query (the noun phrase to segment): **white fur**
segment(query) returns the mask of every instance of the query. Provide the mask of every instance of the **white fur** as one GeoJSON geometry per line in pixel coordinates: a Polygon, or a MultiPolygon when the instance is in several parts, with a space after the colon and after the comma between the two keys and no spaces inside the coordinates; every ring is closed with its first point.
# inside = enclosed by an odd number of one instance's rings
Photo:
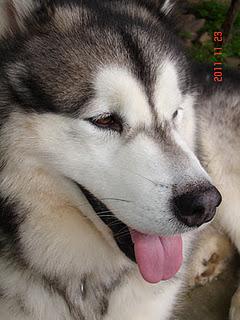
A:
{"type": "Polygon", "coordinates": [[[195,249],[191,257],[191,262],[189,263],[188,270],[189,286],[193,287],[196,285],[203,285],[217,278],[226,268],[233,257],[235,252],[231,243],[228,237],[221,231],[219,225],[217,229],[211,223],[208,227],[203,229],[198,235],[198,240],[196,244],[195,249]]]}
{"type": "Polygon", "coordinates": [[[106,66],[99,70],[94,81],[94,85],[96,92],[96,100],[93,102],[96,106],[93,111],[93,115],[96,115],[99,109],[99,113],[108,112],[118,112],[127,118],[130,127],[145,125],[146,126],[150,126],[152,122],[152,115],[150,111],[147,97],[141,84],[132,76],[128,70],[117,66],[106,66]]]}
{"type": "MultiPolygon", "coordinates": [[[[48,166],[43,165],[45,158],[38,157],[38,162],[35,157],[38,148],[35,144],[39,138],[39,134],[36,135],[39,117],[28,118],[22,123],[21,115],[17,114],[11,120],[12,125],[11,130],[7,129],[8,144],[13,148],[8,150],[12,161],[5,169],[4,173],[7,177],[1,185],[1,190],[11,190],[11,194],[21,194],[21,201],[31,206],[31,214],[21,228],[22,240],[25,244],[25,255],[31,259],[35,273],[35,281],[30,281],[30,274],[26,271],[17,270],[14,266],[6,268],[4,264],[0,264],[0,281],[2,287],[13,288],[9,293],[9,305],[5,303],[0,309],[0,319],[5,320],[23,320],[21,314],[18,309],[12,309],[10,301],[18,295],[27,301],[27,309],[32,314],[24,320],[57,320],[64,315],[68,320],[72,319],[63,300],[57,296],[49,295],[37,282],[37,273],[41,271],[51,276],[57,275],[64,279],[66,274],[72,275],[66,280],[70,283],[71,290],[75,293],[79,286],[82,274],[94,272],[96,276],[107,281],[111,274],[115,274],[123,268],[130,267],[131,271],[123,284],[112,296],[110,300],[110,308],[106,320],[118,320],[123,319],[132,320],[132,314],[138,320],[165,320],[169,315],[181,282],[177,280],[168,281],[155,286],[147,284],[140,275],[136,267],[132,265],[116,247],[108,230],[98,219],[91,208],[75,186],[53,169],[49,171],[48,166]],[[16,127],[18,132],[18,141],[9,142],[15,134],[16,127]],[[30,150],[24,138],[27,130],[30,150]],[[85,217],[93,221],[95,228],[85,217]],[[23,151],[21,159],[18,148],[23,151]],[[9,315],[8,306],[12,310],[9,315]]],[[[49,134],[52,129],[48,127],[48,131],[44,134],[49,134]]],[[[58,117],[53,117],[55,122],[58,117]]],[[[48,141],[40,141],[44,144],[48,141]]]]}
{"type": "MultiPolygon", "coordinates": [[[[240,235],[239,231],[240,223],[239,217],[240,195],[240,169],[239,165],[240,161],[240,155],[239,151],[240,145],[238,134],[238,132],[231,132],[227,127],[224,136],[221,131],[217,131],[214,123],[209,125],[209,120],[204,122],[202,120],[203,132],[202,142],[205,154],[209,155],[208,168],[213,181],[222,193],[223,201],[218,211],[218,215],[216,217],[216,222],[218,222],[230,236],[230,237],[240,251],[240,235]]],[[[236,105],[236,109],[239,105],[239,97],[229,97],[233,100],[231,105],[236,105]]],[[[216,103],[221,101],[222,97],[220,96],[216,103]]]]}
{"type": "Polygon", "coordinates": [[[175,3],[171,3],[175,1],[170,0],[167,0],[164,2],[164,6],[163,4],[162,10],[165,14],[169,14],[173,8],[174,4],[175,3]]]}
{"type": "MultiPolygon", "coordinates": [[[[106,65],[97,71],[93,80],[93,87],[97,90],[94,99],[90,101],[85,113],[76,119],[54,114],[24,114],[18,111],[12,113],[2,131],[0,145],[5,157],[6,165],[0,174],[2,195],[18,196],[19,200],[27,209],[24,221],[20,227],[21,240],[24,257],[30,264],[30,269],[20,269],[1,260],[0,267],[0,283],[3,288],[8,288],[8,298],[6,303],[0,306],[0,320],[23,320],[20,308],[13,309],[17,297],[24,297],[26,312],[25,320],[58,320],[62,318],[72,320],[66,302],[56,293],[50,294],[41,283],[41,274],[47,275],[51,279],[57,278],[63,281],[69,297],[77,297],[73,302],[82,307],[88,315],[88,319],[94,319],[93,306],[83,300],[81,295],[82,275],[90,274],[97,285],[108,285],[120,273],[127,269],[125,280],[110,297],[109,310],[105,320],[164,320],[168,318],[181,283],[183,268],[175,279],[155,285],[146,284],[136,267],[118,248],[108,228],[103,224],[76,185],[73,180],[84,186],[107,205],[110,210],[121,220],[130,227],[144,233],[168,235],[190,230],[179,222],[173,214],[169,201],[173,196],[173,185],[179,184],[183,189],[185,185],[207,182],[209,178],[193,153],[194,124],[186,128],[182,125],[187,118],[184,111],[183,119],[174,124],[172,120],[172,114],[180,106],[187,110],[186,114],[193,115],[191,97],[181,97],[175,66],[167,60],[162,74],[157,81],[155,96],[159,124],[168,123],[173,148],[167,153],[164,148],[168,141],[158,141],[151,134],[153,119],[151,107],[140,83],[130,72],[120,66],[106,65]],[[104,113],[118,111],[124,119],[125,135],[98,129],[86,119],[104,113]],[[113,201],[113,197],[127,201],[113,201]],[[139,127],[149,130],[138,132],[139,127]]],[[[28,6],[18,7],[21,2],[14,2],[21,16],[32,8],[28,6]]],[[[184,255],[186,255],[188,243],[188,236],[184,236],[184,255]]],[[[166,11],[170,10],[168,1],[164,5],[166,11]]]]}
{"type": "Polygon", "coordinates": [[[155,92],[154,103],[155,101],[155,106],[159,115],[166,119],[171,120],[173,113],[181,106],[183,97],[182,97],[179,86],[178,72],[173,62],[168,59],[160,66],[158,73],[159,74],[157,78],[155,92]]]}
{"type": "Polygon", "coordinates": [[[233,297],[231,302],[231,306],[229,316],[229,320],[239,320],[240,318],[240,289],[238,288],[235,293],[233,297]]]}
{"type": "MultiPolygon", "coordinates": [[[[16,112],[12,114],[2,133],[4,137],[1,143],[2,148],[7,148],[6,158],[11,159],[1,174],[5,176],[1,185],[2,192],[21,195],[21,201],[31,207],[31,213],[21,227],[21,232],[25,255],[31,261],[33,270],[47,274],[51,277],[57,276],[63,279],[69,274],[68,285],[72,294],[76,294],[81,282],[81,274],[92,273],[98,278],[110,281],[110,275],[116,274],[126,267],[131,270],[122,287],[111,296],[109,313],[106,320],[118,320],[123,319],[132,320],[132,314],[136,315],[135,319],[144,320],[166,320],[170,311],[181,282],[176,280],[161,283],[155,287],[144,282],[137,269],[118,249],[107,227],[102,223],[79,190],[69,179],[73,179],[92,191],[99,199],[103,199],[108,206],[120,219],[133,228],[146,233],[170,234],[184,230],[173,216],[168,201],[172,194],[171,184],[176,183],[201,182],[209,179],[178,130],[173,129],[172,136],[181,152],[179,160],[174,159],[174,166],[170,166],[172,156],[163,152],[160,145],[150,136],[140,133],[127,144],[119,134],[106,132],[95,127],[83,119],[73,119],[53,114],[27,115],[16,112]],[[109,198],[121,198],[131,201],[125,203],[110,200],[109,198]]],[[[108,85],[108,81],[98,83],[102,76],[110,73],[108,68],[105,73],[101,70],[95,84],[98,94],[84,117],[92,116],[100,111],[96,105],[113,107],[113,101],[117,101],[116,108],[119,108],[133,128],[141,124],[149,126],[150,118],[145,97],[134,77],[121,70],[114,70],[114,78],[108,85]],[[136,99],[127,98],[131,93],[124,84],[117,88],[119,81],[130,84],[136,99]],[[132,113],[127,112],[126,100],[132,113]],[[139,106],[139,112],[136,111],[135,101],[139,106]],[[137,115],[134,122],[133,113],[137,115]]],[[[28,295],[28,307],[35,320],[50,320],[59,319],[59,314],[63,314],[67,319],[71,319],[65,305],[58,296],[52,299],[33,280],[24,291],[24,279],[30,276],[27,271],[23,273],[17,270],[7,269],[2,265],[0,275],[0,283],[8,288],[13,280],[15,284],[9,301],[23,291],[28,295]]],[[[22,320],[16,309],[8,316],[4,316],[4,320],[22,320]]],[[[5,314],[8,304],[1,308],[5,314]]]]}
{"type": "MultiPolygon", "coordinates": [[[[240,221],[239,217],[240,203],[240,144],[239,140],[240,132],[238,127],[234,125],[234,121],[237,121],[239,104],[239,95],[233,95],[226,98],[225,94],[216,91],[216,94],[211,97],[206,101],[200,101],[206,105],[200,113],[199,119],[201,126],[201,146],[208,171],[214,183],[221,193],[223,199],[222,203],[217,212],[214,223],[211,226],[200,240],[201,245],[194,256],[190,281],[194,283],[195,279],[200,276],[200,283],[204,283],[213,279],[226,267],[234,252],[233,247],[230,242],[231,240],[240,253],[240,221]],[[212,273],[202,276],[208,267],[202,261],[208,261],[212,254],[217,254],[219,258],[212,273]],[[216,112],[222,112],[223,106],[227,108],[221,116],[221,121],[215,120],[211,120],[213,108],[216,108],[216,112]],[[226,235],[230,238],[229,241],[226,235]],[[225,236],[222,232],[226,233],[225,236]]],[[[230,312],[230,320],[238,320],[240,317],[240,308],[239,289],[232,300],[232,304],[230,312]]],[[[216,119],[220,118],[216,113],[216,119]]]]}
{"type": "MultiPolygon", "coordinates": [[[[94,193],[99,199],[103,199],[110,210],[116,211],[118,218],[131,227],[145,233],[156,233],[167,234],[179,231],[179,223],[172,213],[168,199],[172,196],[172,185],[181,181],[181,185],[191,183],[199,183],[210,180],[197,159],[181,135],[181,131],[172,130],[172,136],[181,151],[172,158],[170,154],[163,152],[164,142],[160,143],[141,131],[137,136],[127,143],[124,143],[124,138],[117,133],[101,130],[82,118],[74,120],[59,116],[49,114],[36,117],[35,126],[38,138],[38,157],[41,157],[46,165],[81,184],[94,193]],[[114,201],[108,198],[120,198],[129,201],[125,203],[114,201]],[[172,218],[172,224],[167,222],[172,218]],[[98,184],[94,183],[97,178],[98,184]]],[[[125,121],[130,128],[130,132],[136,130],[140,124],[149,127],[151,120],[150,106],[147,105],[146,99],[134,77],[119,69],[113,70],[108,68],[104,71],[100,71],[96,78],[95,86],[97,90],[96,97],[82,117],[87,118],[97,116],[101,113],[110,112],[121,110],[125,121]]],[[[161,111],[159,122],[163,117],[163,111],[161,111]]]]}

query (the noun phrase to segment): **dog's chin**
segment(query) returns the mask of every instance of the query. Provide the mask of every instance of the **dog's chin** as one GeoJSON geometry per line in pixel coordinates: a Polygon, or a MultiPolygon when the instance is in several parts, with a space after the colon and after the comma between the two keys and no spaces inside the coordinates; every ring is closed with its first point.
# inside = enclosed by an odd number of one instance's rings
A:
{"type": "Polygon", "coordinates": [[[117,244],[120,249],[128,258],[134,262],[136,262],[136,259],[134,250],[134,246],[130,232],[128,226],[121,221],[108,209],[104,203],[99,200],[90,192],[82,186],[78,184],[78,186],[81,190],[85,196],[89,203],[103,223],[107,225],[111,230],[114,238],[117,244]]]}

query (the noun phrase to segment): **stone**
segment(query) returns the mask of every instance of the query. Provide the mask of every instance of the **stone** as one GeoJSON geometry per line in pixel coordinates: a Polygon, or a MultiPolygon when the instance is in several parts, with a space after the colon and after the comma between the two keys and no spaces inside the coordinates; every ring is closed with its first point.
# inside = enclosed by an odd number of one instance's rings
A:
{"type": "Polygon", "coordinates": [[[189,39],[188,39],[184,41],[184,45],[188,48],[191,48],[193,45],[192,41],[189,39]]]}
{"type": "Polygon", "coordinates": [[[208,42],[209,41],[211,41],[211,37],[208,32],[204,32],[200,37],[198,41],[200,42],[198,43],[204,44],[208,42]]]}
{"type": "Polygon", "coordinates": [[[238,57],[228,57],[226,58],[225,59],[225,63],[229,66],[240,69],[240,58],[238,57]]]}
{"type": "Polygon", "coordinates": [[[185,14],[181,16],[180,23],[181,30],[184,32],[191,32],[196,33],[201,29],[202,29],[205,24],[206,20],[204,19],[198,19],[192,14],[185,14]]]}

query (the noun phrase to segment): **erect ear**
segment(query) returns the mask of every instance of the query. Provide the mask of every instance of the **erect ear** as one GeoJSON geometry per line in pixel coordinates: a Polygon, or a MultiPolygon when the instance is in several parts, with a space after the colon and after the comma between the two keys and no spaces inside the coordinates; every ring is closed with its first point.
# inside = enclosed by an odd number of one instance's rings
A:
{"type": "MultiPolygon", "coordinates": [[[[139,1],[140,3],[144,5],[149,9],[153,11],[158,12],[160,11],[163,14],[167,16],[167,15],[171,15],[175,13],[175,11],[176,3],[180,0],[135,0],[135,1],[139,1]]],[[[134,0],[130,0],[133,1],[134,1],[134,0]]]]}
{"type": "Polygon", "coordinates": [[[6,32],[9,31],[14,33],[18,30],[24,30],[26,26],[25,22],[28,18],[32,16],[36,21],[36,22],[40,21],[44,17],[45,19],[49,11],[50,7],[53,7],[50,5],[51,1],[49,0],[3,0],[0,4],[0,35],[2,35],[6,32]]]}
{"type": "Polygon", "coordinates": [[[177,1],[178,0],[160,0],[161,10],[165,15],[168,15],[172,13],[175,7],[175,5],[177,1]]]}

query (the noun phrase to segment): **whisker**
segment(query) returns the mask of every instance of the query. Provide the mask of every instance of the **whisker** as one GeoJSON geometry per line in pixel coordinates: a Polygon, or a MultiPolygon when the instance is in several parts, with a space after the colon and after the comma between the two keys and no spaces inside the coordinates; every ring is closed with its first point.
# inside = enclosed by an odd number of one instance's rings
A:
{"type": "Polygon", "coordinates": [[[156,186],[159,184],[154,181],[138,173],[132,172],[133,173],[137,176],[138,176],[150,182],[156,186]]]}
{"type": "Polygon", "coordinates": [[[111,214],[101,214],[97,213],[98,215],[99,216],[103,218],[106,218],[104,217],[109,218],[114,218],[112,219],[116,218],[115,215],[111,214]]]}
{"type": "Polygon", "coordinates": [[[123,169],[123,170],[127,171],[135,175],[140,177],[145,180],[150,182],[155,186],[159,186],[163,188],[167,188],[167,189],[173,185],[171,184],[163,183],[159,183],[147,177],[143,176],[143,175],[128,169],[124,168],[123,169]]]}
{"type": "Polygon", "coordinates": [[[129,230],[127,226],[125,224],[119,231],[119,232],[115,234],[118,235],[119,234],[123,231],[129,230]]]}
{"type": "Polygon", "coordinates": [[[129,203],[133,202],[132,201],[124,199],[114,198],[103,198],[101,199],[100,200],[100,201],[109,200],[115,201],[119,201],[129,203]]]}
{"type": "Polygon", "coordinates": [[[127,226],[124,226],[119,232],[115,234],[115,238],[119,239],[120,236],[121,238],[121,236],[129,234],[129,230],[127,226]]]}
{"type": "MultiPolygon", "coordinates": [[[[107,210],[105,211],[96,211],[98,212],[96,213],[101,215],[106,213],[112,213],[112,211],[111,210],[107,210]]],[[[109,214],[108,216],[112,216],[113,215],[109,214]]],[[[118,211],[116,210],[115,210],[113,211],[118,211]]],[[[107,216],[107,215],[106,214],[106,216],[107,216]]]]}
{"type": "Polygon", "coordinates": [[[115,236],[116,241],[117,240],[120,240],[127,236],[129,236],[129,232],[127,231],[126,231],[121,234],[117,236],[115,236]]]}
{"type": "Polygon", "coordinates": [[[109,222],[108,226],[113,226],[120,225],[123,223],[120,221],[114,221],[110,223],[109,222]]]}

